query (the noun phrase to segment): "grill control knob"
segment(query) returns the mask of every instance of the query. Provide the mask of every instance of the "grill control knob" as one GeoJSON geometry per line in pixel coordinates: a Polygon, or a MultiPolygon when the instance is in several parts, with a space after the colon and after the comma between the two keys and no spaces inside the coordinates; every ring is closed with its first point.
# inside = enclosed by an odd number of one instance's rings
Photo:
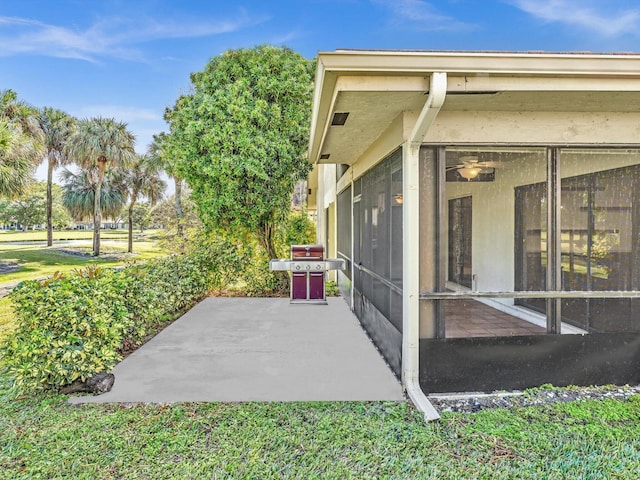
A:
{"type": "Polygon", "coordinates": [[[301,266],[300,265],[296,265],[295,268],[296,270],[300,270],[301,268],[301,266]]]}
{"type": "Polygon", "coordinates": [[[316,270],[320,270],[322,269],[322,265],[318,264],[317,266],[316,264],[316,270]]]}
{"type": "Polygon", "coordinates": [[[311,266],[310,265],[306,265],[306,270],[310,270],[311,268],[311,266]]]}

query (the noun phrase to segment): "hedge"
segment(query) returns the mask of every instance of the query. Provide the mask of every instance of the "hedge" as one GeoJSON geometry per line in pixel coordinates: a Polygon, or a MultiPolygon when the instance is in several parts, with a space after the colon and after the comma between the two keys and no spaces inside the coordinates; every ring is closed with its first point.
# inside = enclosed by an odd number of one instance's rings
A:
{"type": "Polygon", "coordinates": [[[91,267],[65,276],[61,275],[42,281],[25,281],[18,285],[11,294],[18,328],[5,340],[3,362],[18,391],[55,390],[78,379],[83,380],[98,372],[108,371],[121,359],[120,350],[126,342],[139,343],[154,324],[191,306],[208,294],[215,281],[207,254],[190,254],[160,258],[141,265],[132,265],[120,270],[91,267]]]}

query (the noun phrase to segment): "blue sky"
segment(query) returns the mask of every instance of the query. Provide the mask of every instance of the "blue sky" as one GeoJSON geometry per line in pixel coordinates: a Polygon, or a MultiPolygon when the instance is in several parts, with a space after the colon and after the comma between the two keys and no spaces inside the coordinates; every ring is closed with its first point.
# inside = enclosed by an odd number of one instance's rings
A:
{"type": "Polygon", "coordinates": [[[126,121],[137,138],[137,151],[144,152],[154,133],[164,130],[163,111],[181,94],[189,91],[189,73],[202,69],[210,58],[228,49],[265,44],[287,45],[310,59],[319,51],[330,51],[338,48],[456,50],[518,50],[624,52],[640,50],[640,5],[637,0],[316,0],[281,1],[131,0],[92,1],[71,0],[1,0],[0,5],[0,89],[12,88],[23,99],[36,106],[52,106],[81,118],[101,115],[126,121]]]}

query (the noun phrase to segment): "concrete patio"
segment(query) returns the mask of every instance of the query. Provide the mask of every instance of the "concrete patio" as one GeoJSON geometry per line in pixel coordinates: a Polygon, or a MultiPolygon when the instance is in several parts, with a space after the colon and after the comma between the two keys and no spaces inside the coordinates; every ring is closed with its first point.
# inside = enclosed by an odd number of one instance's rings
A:
{"type": "Polygon", "coordinates": [[[113,371],[116,378],[112,391],[99,396],[70,397],[69,403],[127,403],[131,402],[160,403],[202,401],[206,402],[279,401],[347,401],[404,400],[401,385],[381,357],[342,298],[328,298],[328,305],[291,305],[287,298],[207,298],[115,367],[113,371]]]}

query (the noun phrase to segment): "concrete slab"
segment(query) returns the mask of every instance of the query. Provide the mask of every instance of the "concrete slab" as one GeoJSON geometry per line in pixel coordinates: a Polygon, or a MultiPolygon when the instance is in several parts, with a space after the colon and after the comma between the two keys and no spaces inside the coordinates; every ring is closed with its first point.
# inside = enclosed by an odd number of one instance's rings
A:
{"type": "Polygon", "coordinates": [[[291,305],[286,298],[207,298],[115,367],[113,371],[116,378],[112,391],[102,395],[69,398],[70,403],[95,403],[128,402],[163,403],[199,401],[239,402],[244,401],[349,401],[404,400],[401,385],[381,357],[342,298],[328,298],[328,305],[291,305]]]}

